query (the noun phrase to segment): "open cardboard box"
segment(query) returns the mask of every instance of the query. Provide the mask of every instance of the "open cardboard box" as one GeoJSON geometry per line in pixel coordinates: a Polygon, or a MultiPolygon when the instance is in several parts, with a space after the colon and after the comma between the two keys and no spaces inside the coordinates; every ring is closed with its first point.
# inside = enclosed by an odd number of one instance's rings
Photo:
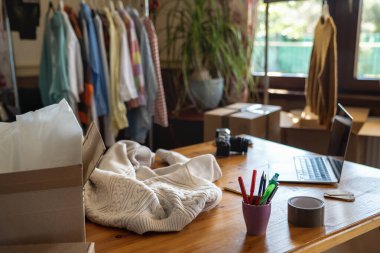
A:
{"type": "MultiPolygon", "coordinates": [[[[364,123],[368,119],[369,113],[369,108],[351,107],[346,107],[347,110],[353,118],[353,122],[352,131],[354,133],[358,133],[364,123]]],[[[309,111],[309,108],[306,107],[304,111],[298,111],[296,110],[292,112],[295,114],[299,113],[300,117],[299,126],[303,128],[313,128],[325,129],[325,127],[318,124],[318,116],[314,114],[309,111]]]]}
{"type": "Polygon", "coordinates": [[[98,163],[105,150],[105,147],[100,134],[95,124],[91,124],[84,139],[82,147],[82,164],[78,164],[70,166],[53,168],[42,168],[37,170],[14,172],[0,174],[0,245],[46,243],[85,242],[85,215],[84,208],[83,187],[98,163]]]}
{"type": "Polygon", "coordinates": [[[19,245],[12,245],[0,246],[0,252],[13,253],[95,253],[95,248],[94,243],[58,243],[54,244],[41,244],[19,245]]]}
{"type": "MultiPolygon", "coordinates": [[[[380,159],[378,155],[380,148],[380,118],[368,117],[369,113],[369,109],[365,108],[347,107],[347,111],[353,116],[353,126],[347,151],[346,160],[375,167],[380,167],[380,159]]],[[[302,119],[297,112],[290,113],[282,112],[281,113],[282,143],[288,145],[311,151],[317,153],[326,154],[329,140],[330,131],[318,125],[317,119],[311,117],[309,121],[305,118],[302,119]]]]}
{"type": "Polygon", "coordinates": [[[281,107],[277,106],[246,103],[235,103],[222,108],[218,108],[207,112],[204,115],[204,141],[209,141],[215,139],[215,130],[218,128],[229,128],[232,135],[246,134],[279,142],[281,140],[280,115],[281,107]]]}

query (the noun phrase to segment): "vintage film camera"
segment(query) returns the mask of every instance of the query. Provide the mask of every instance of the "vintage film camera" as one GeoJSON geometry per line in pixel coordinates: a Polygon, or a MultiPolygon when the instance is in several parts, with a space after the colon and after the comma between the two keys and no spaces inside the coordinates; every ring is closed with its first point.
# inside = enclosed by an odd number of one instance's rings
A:
{"type": "Polygon", "coordinates": [[[215,140],[217,149],[216,152],[216,156],[221,157],[227,157],[230,155],[230,151],[236,152],[239,153],[247,153],[248,149],[248,147],[253,143],[248,139],[243,137],[239,137],[231,136],[231,131],[227,128],[217,128],[216,131],[215,140]]]}

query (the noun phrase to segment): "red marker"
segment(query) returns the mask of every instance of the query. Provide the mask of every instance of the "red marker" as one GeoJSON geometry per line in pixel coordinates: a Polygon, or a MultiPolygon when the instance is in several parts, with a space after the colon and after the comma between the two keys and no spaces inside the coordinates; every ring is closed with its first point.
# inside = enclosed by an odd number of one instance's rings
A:
{"type": "Polygon", "coordinates": [[[249,204],[253,204],[253,199],[255,186],[256,178],[257,171],[255,170],[253,170],[252,177],[250,192],[249,204]]]}
{"type": "Polygon", "coordinates": [[[243,180],[241,176],[239,176],[238,179],[241,190],[242,196],[243,194],[243,199],[244,203],[249,204],[248,201],[248,200],[244,184],[243,180]]]}

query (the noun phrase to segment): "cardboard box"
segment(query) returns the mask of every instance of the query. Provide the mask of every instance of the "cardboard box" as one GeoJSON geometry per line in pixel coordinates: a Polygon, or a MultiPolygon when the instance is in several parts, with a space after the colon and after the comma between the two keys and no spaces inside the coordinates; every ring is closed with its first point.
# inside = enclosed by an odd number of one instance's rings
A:
{"type": "Polygon", "coordinates": [[[267,120],[265,115],[260,114],[246,111],[242,112],[235,113],[229,116],[229,123],[228,127],[233,135],[238,135],[247,134],[261,138],[266,138],[266,129],[267,125],[266,124],[267,120]]]}
{"type": "Polygon", "coordinates": [[[246,103],[236,103],[225,107],[209,111],[204,114],[204,141],[209,141],[215,138],[215,128],[225,127],[230,128],[233,135],[246,134],[252,135],[258,137],[280,142],[281,138],[280,117],[281,107],[278,106],[246,103]]]}
{"type": "MultiPolygon", "coordinates": [[[[353,118],[353,121],[352,132],[357,133],[358,133],[364,123],[368,118],[369,112],[369,108],[350,107],[346,107],[346,108],[349,113],[353,118]]],[[[305,108],[305,111],[295,110],[291,112],[296,115],[298,113],[300,113],[300,126],[304,128],[316,128],[323,129],[326,127],[318,125],[318,116],[308,111],[308,108],[305,108]]]]}
{"type": "Polygon", "coordinates": [[[380,117],[369,117],[364,123],[357,133],[354,133],[351,137],[350,144],[352,141],[352,147],[349,147],[348,153],[350,160],[360,163],[373,167],[380,168],[380,117]]]}
{"type": "Polygon", "coordinates": [[[215,130],[218,128],[227,128],[229,127],[228,116],[236,112],[237,111],[233,109],[223,108],[218,108],[213,110],[205,112],[204,117],[204,141],[208,141],[216,139],[215,138],[215,130]]]}
{"type": "MultiPolygon", "coordinates": [[[[348,112],[353,116],[353,127],[348,147],[347,149],[346,160],[374,167],[380,167],[380,158],[378,154],[380,153],[380,118],[368,118],[369,109],[363,108],[347,107],[348,112]]],[[[322,154],[327,154],[328,142],[329,144],[330,131],[320,127],[315,119],[311,119],[310,121],[305,123],[305,119],[302,121],[296,114],[281,112],[282,143],[288,145],[314,152],[322,154]]]]}
{"type": "Polygon", "coordinates": [[[22,245],[18,245],[0,246],[0,252],[13,253],[95,253],[95,247],[94,243],[60,243],[56,244],[44,244],[22,245]]]}
{"type": "Polygon", "coordinates": [[[56,168],[43,168],[36,170],[6,173],[0,174],[0,245],[46,243],[85,242],[85,218],[83,196],[83,186],[86,182],[106,149],[98,130],[92,123],[83,142],[82,153],[82,164],[56,168]]]}

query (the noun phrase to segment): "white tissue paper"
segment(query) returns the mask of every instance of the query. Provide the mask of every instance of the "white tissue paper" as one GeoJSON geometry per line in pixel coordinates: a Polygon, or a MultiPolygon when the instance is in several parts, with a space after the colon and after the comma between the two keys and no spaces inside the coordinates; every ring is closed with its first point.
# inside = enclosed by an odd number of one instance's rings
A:
{"type": "Polygon", "coordinates": [[[5,172],[31,170],[47,168],[68,166],[82,163],[82,156],[81,152],[83,135],[82,130],[72,110],[65,99],[60,102],[60,103],[48,106],[39,110],[16,116],[16,122],[10,123],[0,123],[0,134],[1,138],[0,147],[0,162],[1,160],[0,172],[5,172]]]}

